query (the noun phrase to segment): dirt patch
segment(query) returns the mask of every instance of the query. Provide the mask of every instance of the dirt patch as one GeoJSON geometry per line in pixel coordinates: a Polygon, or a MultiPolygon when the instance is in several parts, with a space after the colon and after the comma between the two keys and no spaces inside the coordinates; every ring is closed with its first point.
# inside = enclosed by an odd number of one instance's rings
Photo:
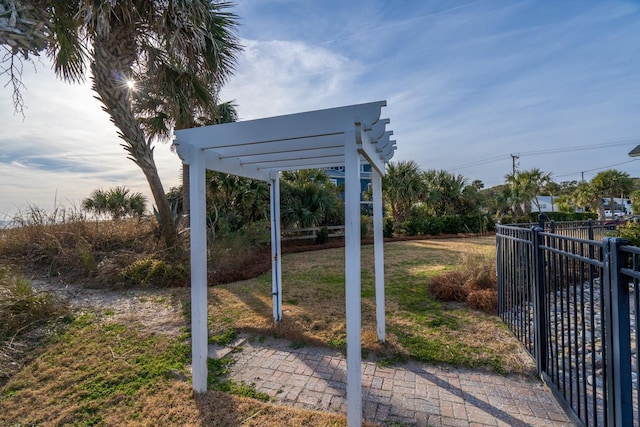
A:
{"type": "Polygon", "coordinates": [[[33,280],[33,288],[40,292],[52,292],[59,298],[68,303],[72,310],[78,312],[89,311],[94,312],[106,321],[122,323],[130,325],[138,324],[145,332],[152,334],[165,334],[175,336],[179,335],[187,325],[184,319],[184,301],[188,300],[189,289],[142,289],[120,290],[89,289],[76,285],[63,284],[55,281],[33,280]]]}

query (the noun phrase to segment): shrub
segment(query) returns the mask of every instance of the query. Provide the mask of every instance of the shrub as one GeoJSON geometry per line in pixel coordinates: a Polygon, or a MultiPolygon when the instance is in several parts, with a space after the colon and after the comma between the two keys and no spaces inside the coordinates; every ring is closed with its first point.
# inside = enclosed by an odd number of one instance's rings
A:
{"type": "Polygon", "coordinates": [[[464,285],[467,277],[464,271],[456,270],[432,278],[429,287],[430,293],[436,298],[443,301],[457,301],[462,302],[466,300],[468,292],[464,285]]]}
{"type": "Polygon", "coordinates": [[[441,217],[431,217],[412,215],[410,218],[402,223],[400,229],[401,233],[408,236],[425,235],[438,235],[442,233],[443,225],[441,217]]]}
{"type": "Polygon", "coordinates": [[[429,284],[429,291],[431,295],[440,300],[465,302],[469,307],[493,314],[497,313],[497,277],[494,257],[478,253],[471,253],[464,256],[459,270],[454,270],[432,278],[429,284]]]}
{"type": "Polygon", "coordinates": [[[486,215],[450,215],[437,217],[426,215],[419,209],[413,209],[410,217],[401,224],[401,233],[409,236],[422,235],[438,235],[444,233],[448,234],[471,233],[480,233],[495,229],[495,222],[486,215]]]}
{"type": "Polygon", "coordinates": [[[243,231],[236,231],[217,237],[215,241],[209,246],[208,276],[209,284],[212,285],[247,279],[255,276],[257,271],[261,273],[267,271],[271,268],[271,255],[267,245],[263,244],[253,236],[243,231]]]}
{"type": "Polygon", "coordinates": [[[145,285],[168,286],[184,285],[187,277],[187,269],[181,263],[171,264],[159,259],[148,257],[134,262],[121,271],[118,278],[121,283],[127,286],[145,285]]]}
{"type": "Polygon", "coordinates": [[[482,289],[480,290],[476,290],[469,293],[466,299],[466,302],[469,307],[478,310],[491,314],[497,314],[498,298],[498,292],[494,289],[482,289]]]}
{"type": "Polygon", "coordinates": [[[54,298],[53,294],[41,292],[35,292],[30,281],[14,275],[5,267],[1,267],[0,272],[0,341],[12,338],[19,334],[23,334],[48,321],[65,316],[69,313],[68,307],[60,301],[54,298]]]}
{"type": "Polygon", "coordinates": [[[316,244],[324,244],[329,242],[329,232],[327,227],[321,227],[318,231],[316,237],[315,242],[316,240],[316,244]]]}
{"type": "Polygon", "coordinates": [[[371,236],[369,236],[369,232],[373,227],[373,217],[368,215],[361,215],[360,224],[360,228],[361,238],[364,239],[371,236]]]}
{"type": "Polygon", "coordinates": [[[627,239],[630,245],[636,246],[640,246],[640,223],[633,221],[628,221],[627,223],[617,228],[615,235],[619,237],[627,239]]]}
{"type": "Polygon", "coordinates": [[[466,277],[464,284],[465,288],[470,292],[477,290],[496,289],[497,279],[497,273],[494,259],[483,254],[475,253],[467,253],[463,258],[463,271],[466,277]]]}
{"type": "Polygon", "coordinates": [[[389,217],[385,217],[384,219],[383,226],[383,237],[385,238],[389,238],[393,237],[393,230],[394,228],[393,223],[393,219],[389,217]]]}
{"type": "Polygon", "coordinates": [[[463,231],[463,221],[459,215],[449,215],[441,217],[442,225],[442,232],[446,234],[456,234],[463,231]]]}
{"type": "MultiPolygon", "coordinates": [[[[46,271],[48,275],[66,274],[75,277],[94,277],[100,274],[100,266],[124,253],[129,254],[129,264],[136,254],[157,253],[163,249],[163,244],[154,233],[156,226],[154,221],[129,219],[114,221],[99,221],[87,219],[81,215],[67,212],[61,214],[61,208],[50,213],[36,208],[31,208],[29,212],[14,221],[16,227],[0,231],[0,253],[4,259],[9,260],[13,264],[22,265],[46,271]]],[[[114,277],[104,277],[105,281],[110,281],[114,277]]]]}

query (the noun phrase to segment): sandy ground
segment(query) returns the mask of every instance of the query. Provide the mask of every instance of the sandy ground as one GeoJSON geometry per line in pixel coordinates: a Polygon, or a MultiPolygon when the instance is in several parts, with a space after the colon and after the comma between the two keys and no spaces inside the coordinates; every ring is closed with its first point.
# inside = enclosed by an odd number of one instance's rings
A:
{"type": "Polygon", "coordinates": [[[111,322],[139,324],[147,333],[179,335],[186,325],[183,313],[183,301],[188,298],[188,289],[143,289],[121,290],[90,289],[76,285],[65,284],[35,279],[32,287],[38,292],[50,292],[69,304],[73,311],[91,311],[111,322]]]}

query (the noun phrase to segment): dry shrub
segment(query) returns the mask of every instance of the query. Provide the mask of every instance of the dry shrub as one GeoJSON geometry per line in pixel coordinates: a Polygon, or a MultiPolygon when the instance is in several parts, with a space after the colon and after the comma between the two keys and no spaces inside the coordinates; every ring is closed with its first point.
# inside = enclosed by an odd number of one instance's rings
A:
{"type": "Polygon", "coordinates": [[[467,276],[464,271],[455,270],[432,278],[429,287],[430,293],[436,298],[443,301],[465,301],[468,292],[464,285],[467,279],[467,276]]]}
{"type": "Polygon", "coordinates": [[[106,268],[115,264],[122,268],[140,257],[135,254],[155,254],[165,252],[163,244],[157,233],[157,226],[154,219],[124,219],[113,221],[100,221],[89,219],[77,212],[56,210],[49,214],[37,208],[31,208],[29,212],[20,219],[14,219],[13,228],[0,231],[0,253],[4,259],[14,264],[44,272],[49,276],[65,275],[74,278],[98,278],[98,281],[109,282],[115,278],[114,269],[106,268]]]}
{"type": "Polygon", "coordinates": [[[471,308],[485,312],[491,314],[497,314],[498,294],[496,290],[492,289],[482,289],[480,290],[476,290],[469,293],[466,300],[467,305],[471,308]]]}
{"type": "Polygon", "coordinates": [[[57,298],[52,294],[44,292],[36,292],[33,288],[31,282],[24,278],[14,274],[7,268],[0,265],[0,385],[14,373],[20,369],[37,354],[36,349],[44,338],[55,329],[56,325],[66,318],[70,312],[67,304],[57,298]]]}
{"type": "Polygon", "coordinates": [[[494,257],[481,253],[467,253],[463,256],[461,268],[432,278],[429,287],[430,293],[436,298],[443,301],[455,301],[466,302],[469,307],[493,314],[497,313],[497,276],[494,257]]]}
{"type": "Polygon", "coordinates": [[[496,264],[494,258],[474,253],[476,254],[466,254],[464,258],[465,268],[464,270],[467,275],[467,280],[464,285],[466,289],[470,292],[483,289],[496,289],[496,285],[498,281],[496,274],[496,264]]]}

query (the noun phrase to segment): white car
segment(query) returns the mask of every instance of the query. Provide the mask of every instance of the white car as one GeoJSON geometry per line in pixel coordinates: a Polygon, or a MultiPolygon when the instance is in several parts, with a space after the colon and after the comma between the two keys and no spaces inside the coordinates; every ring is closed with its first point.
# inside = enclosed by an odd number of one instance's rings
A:
{"type": "Polygon", "coordinates": [[[612,216],[612,214],[611,210],[605,210],[605,218],[611,218],[613,217],[618,218],[622,218],[624,215],[624,213],[620,211],[615,211],[612,216]]]}

